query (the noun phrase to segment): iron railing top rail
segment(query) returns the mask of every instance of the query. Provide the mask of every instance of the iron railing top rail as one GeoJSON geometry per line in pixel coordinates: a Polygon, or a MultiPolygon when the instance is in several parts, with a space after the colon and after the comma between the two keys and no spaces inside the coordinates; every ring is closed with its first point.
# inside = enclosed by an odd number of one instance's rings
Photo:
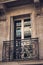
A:
{"type": "MultiPolygon", "coordinates": [[[[38,38],[30,38],[26,39],[15,39],[18,41],[20,41],[23,40],[21,41],[26,40],[34,40],[38,41],[38,38]]],[[[5,42],[10,42],[15,40],[6,40],[7,41],[2,41],[5,42]]]]}

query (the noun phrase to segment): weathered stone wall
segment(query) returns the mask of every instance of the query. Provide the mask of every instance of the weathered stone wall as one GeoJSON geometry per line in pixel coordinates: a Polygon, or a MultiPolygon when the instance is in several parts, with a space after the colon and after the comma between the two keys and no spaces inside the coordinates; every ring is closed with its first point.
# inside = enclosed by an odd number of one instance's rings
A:
{"type": "Polygon", "coordinates": [[[38,16],[36,22],[37,20],[37,36],[39,39],[39,55],[40,59],[43,59],[43,16],[38,16]]]}
{"type": "Polygon", "coordinates": [[[6,24],[5,26],[6,22],[4,21],[0,21],[0,61],[2,58],[2,52],[3,46],[3,42],[6,38],[5,39],[6,35],[6,24]]]}
{"type": "Polygon", "coordinates": [[[9,35],[10,33],[9,33],[10,30],[9,30],[10,27],[9,27],[10,26],[8,21],[9,21],[8,17],[6,17],[7,19],[3,21],[0,21],[0,61],[2,61],[2,50],[3,50],[3,41],[8,41],[9,40],[9,35]],[[8,30],[9,30],[9,31],[8,30]]]}

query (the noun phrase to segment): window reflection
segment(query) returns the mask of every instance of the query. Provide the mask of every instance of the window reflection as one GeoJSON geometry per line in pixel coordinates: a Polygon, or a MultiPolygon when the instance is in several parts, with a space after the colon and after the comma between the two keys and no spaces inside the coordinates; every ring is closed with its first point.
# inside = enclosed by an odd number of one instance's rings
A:
{"type": "Polygon", "coordinates": [[[16,23],[16,39],[19,38],[17,39],[21,38],[21,20],[17,20],[16,23]]]}
{"type": "Polygon", "coordinates": [[[24,38],[30,38],[31,36],[31,19],[29,18],[30,19],[25,19],[24,22],[24,38]]]}

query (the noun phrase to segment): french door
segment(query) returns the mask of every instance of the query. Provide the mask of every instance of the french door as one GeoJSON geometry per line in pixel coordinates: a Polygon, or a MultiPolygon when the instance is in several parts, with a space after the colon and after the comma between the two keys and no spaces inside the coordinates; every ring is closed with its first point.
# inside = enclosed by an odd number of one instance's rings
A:
{"type": "MultiPolygon", "coordinates": [[[[23,54],[21,54],[23,52],[23,48],[25,48],[27,46],[27,43],[25,42],[27,40],[28,41],[28,39],[30,39],[31,38],[31,19],[30,18],[21,18],[21,19],[16,19],[16,20],[14,20],[14,59],[18,59],[18,58],[21,59],[21,58],[24,58],[24,57],[22,57],[23,56],[23,54]],[[24,45],[23,42],[20,41],[24,40],[24,45]],[[20,49],[22,49],[20,50],[20,49]],[[23,46],[24,46],[24,47],[23,46]],[[22,48],[21,48],[22,47],[22,48]]],[[[27,58],[27,56],[26,53],[24,51],[25,55],[24,56],[25,56],[25,58],[27,58]]]]}

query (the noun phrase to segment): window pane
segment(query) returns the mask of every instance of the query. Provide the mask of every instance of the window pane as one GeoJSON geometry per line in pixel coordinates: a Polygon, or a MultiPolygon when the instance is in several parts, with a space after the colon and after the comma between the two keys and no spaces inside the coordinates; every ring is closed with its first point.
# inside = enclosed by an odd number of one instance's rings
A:
{"type": "Polygon", "coordinates": [[[31,36],[31,19],[25,19],[24,22],[24,38],[30,38],[31,36]]]}
{"type": "Polygon", "coordinates": [[[21,37],[21,20],[17,20],[16,23],[16,39],[20,39],[21,37]]]}
{"type": "Polygon", "coordinates": [[[24,22],[24,27],[29,26],[31,26],[31,19],[25,19],[24,22]]]}
{"type": "Polygon", "coordinates": [[[18,20],[16,22],[16,27],[19,26],[17,27],[21,26],[21,22],[22,21],[18,20]]]}

